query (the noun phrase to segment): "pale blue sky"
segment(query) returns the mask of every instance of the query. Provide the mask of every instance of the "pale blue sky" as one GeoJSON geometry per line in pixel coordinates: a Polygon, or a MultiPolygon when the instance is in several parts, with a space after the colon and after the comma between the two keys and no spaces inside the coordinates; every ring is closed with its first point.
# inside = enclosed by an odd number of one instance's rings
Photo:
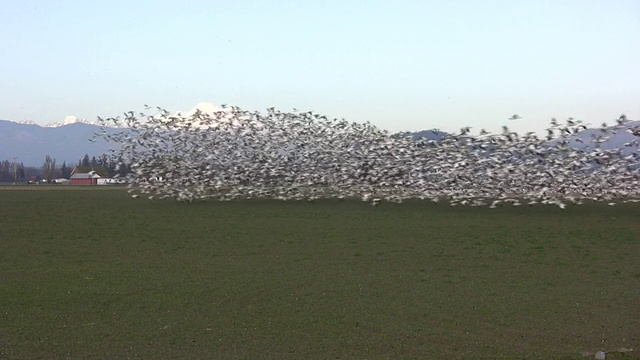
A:
{"type": "Polygon", "coordinates": [[[640,120],[640,0],[520,1],[166,1],[58,1],[0,0],[0,119],[35,121],[42,124],[60,120],[69,114],[95,121],[97,116],[116,116],[127,110],[140,110],[145,103],[174,111],[190,109],[199,102],[234,104],[253,111],[269,108],[312,110],[352,121],[368,121],[392,131],[438,128],[454,131],[465,125],[494,130],[507,123],[517,130],[542,130],[552,116],[562,119],[572,116],[595,124],[610,121],[622,113],[640,120]],[[524,118],[517,122],[506,119],[516,112],[524,118]]]}

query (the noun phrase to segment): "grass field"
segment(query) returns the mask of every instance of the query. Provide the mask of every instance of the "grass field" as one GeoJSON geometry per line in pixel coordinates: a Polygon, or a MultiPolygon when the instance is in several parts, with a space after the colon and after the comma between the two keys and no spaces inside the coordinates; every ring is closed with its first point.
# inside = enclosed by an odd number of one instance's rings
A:
{"type": "Polygon", "coordinates": [[[505,358],[582,358],[581,352],[634,348],[625,355],[610,353],[609,358],[638,358],[640,345],[640,208],[639,204],[569,206],[565,211],[553,206],[488,208],[451,207],[426,203],[383,204],[376,208],[361,202],[288,203],[265,201],[187,204],[130,199],[124,190],[80,191],[37,191],[2,188],[0,197],[0,359],[47,358],[275,358],[505,358]]]}

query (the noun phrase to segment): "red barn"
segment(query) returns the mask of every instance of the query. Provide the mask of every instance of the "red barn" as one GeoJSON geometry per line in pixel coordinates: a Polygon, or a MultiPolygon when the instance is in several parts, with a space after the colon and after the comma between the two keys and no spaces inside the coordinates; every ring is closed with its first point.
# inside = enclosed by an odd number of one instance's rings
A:
{"type": "Polygon", "coordinates": [[[107,176],[107,170],[102,166],[77,166],[72,170],[70,180],[72,185],[97,185],[97,179],[107,176]]]}
{"type": "Polygon", "coordinates": [[[72,175],[70,179],[73,186],[74,185],[97,185],[97,180],[101,177],[94,172],[92,171],[88,173],[76,173],[72,175]]]}

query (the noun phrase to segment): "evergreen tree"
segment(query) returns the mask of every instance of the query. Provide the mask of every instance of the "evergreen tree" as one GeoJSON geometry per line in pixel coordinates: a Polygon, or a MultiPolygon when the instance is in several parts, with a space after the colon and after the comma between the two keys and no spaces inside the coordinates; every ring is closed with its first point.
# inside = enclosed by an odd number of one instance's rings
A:
{"type": "Polygon", "coordinates": [[[85,154],[81,161],[80,166],[87,166],[85,167],[91,166],[91,164],[90,159],[88,154],[85,154]]]}
{"type": "Polygon", "coordinates": [[[115,160],[111,159],[108,160],[107,166],[108,176],[110,177],[114,177],[117,173],[117,164],[118,164],[115,160]]]}
{"type": "Polygon", "coordinates": [[[108,158],[106,154],[102,154],[98,159],[98,166],[103,166],[108,172],[108,167],[109,163],[108,162],[108,158]]]}
{"type": "Polygon", "coordinates": [[[61,172],[61,177],[64,178],[69,179],[71,175],[71,170],[68,166],[67,168],[66,162],[63,162],[63,163],[60,170],[61,172]]]}
{"type": "Polygon", "coordinates": [[[118,166],[118,174],[123,177],[127,175],[127,174],[131,172],[130,166],[124,163],[125,162],[120,162],[118,166]]]}

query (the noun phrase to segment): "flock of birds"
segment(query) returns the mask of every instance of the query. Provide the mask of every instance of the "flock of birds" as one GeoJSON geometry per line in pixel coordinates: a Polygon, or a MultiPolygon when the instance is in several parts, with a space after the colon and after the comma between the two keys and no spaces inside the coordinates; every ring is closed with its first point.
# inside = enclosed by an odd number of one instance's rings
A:
{"type": "Polygon", "coordinates": [[[381,201],[400,202],[410,199],[428,199],[435,202],[446,201],[451,205],[489,206],[533,204],[553,204],[563,208],[569,203],[580,204],[586,201],[605,201],[611,204],[640,199],[640,155],[636,149],[640,144],[640,129],[627,127],[627,117],[621,116],[613,126],[603,125],[589,143],[577,148],[570,145],[571,138],[588,127],[579,120],[568,119],[564,124],[552,119],[546,138],[530,133],[520,135],[503,126],[503,132],[493,134],[483,130],[473,136],[469,127],[441,140],[415,139],[381,130],[369,123],[355,123],[310,112],[282,112],[270,107],[266,113],[247,111],[234,106],[227,106],[213,113],[196,112],[190,116],[174,115],[161,108],[157,115],[129,112],[122,118],[98,119],[104,125],[127,127],[116,133],[103,130],[97,135],[117,145],[110,154],[130,165],[132,171],[127,178],[132,197],[173,198],[183,201],[206,199],[231,200],[235,199],[268,198],[284,200],[312,200],[324,198],[358,198],[377,206],[381,201]],[[602,148],[601,144],[622,128],[639,138],[625,145],[629,151],[602,148]]]}

